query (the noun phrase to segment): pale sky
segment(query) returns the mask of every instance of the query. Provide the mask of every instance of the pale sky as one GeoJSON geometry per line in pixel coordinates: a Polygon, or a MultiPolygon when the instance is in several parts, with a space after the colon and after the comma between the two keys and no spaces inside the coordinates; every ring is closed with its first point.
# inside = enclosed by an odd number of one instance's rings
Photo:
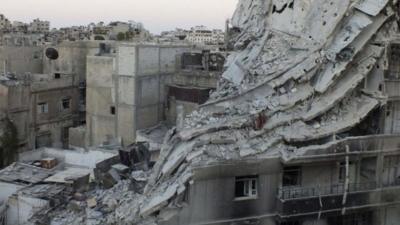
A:
{"type": "Polygon", "coordinates": [[[154,33],[158,33],[165,30],[172,30],[177,27],[184,28],[189,28],[196,25],[204,25],[210,28],[223,28],[226,19],[231,17],[237,4],[238,0],[1,0],[0,14],[3,14],[12,21],[16,20],[24,22],[29,22],[35,18],[51,21],[51,27],[62,27],[74,25],[86,25],[92,22],[96,22],[103,21],[107,23],[111,21],[125,21],[132,20],[142,22],[147,29],[154,33]]]}

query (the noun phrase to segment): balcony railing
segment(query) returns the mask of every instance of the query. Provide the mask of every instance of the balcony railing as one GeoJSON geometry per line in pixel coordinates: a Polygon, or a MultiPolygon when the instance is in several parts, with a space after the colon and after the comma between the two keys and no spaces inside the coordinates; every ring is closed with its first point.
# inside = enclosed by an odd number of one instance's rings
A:
{"type": "MultiPolygon", "coordinates": [[[[289,200],[305,198],[311,198],[323,196],[336,195],[340,195],[344,194],[345,190],[345,184],[334,184],[334,185],[314,187],[284,187],[279,190],[279,196],[280,200],[289,200]]],[[[370,182],[366,183],[353,183],[349,184],[348,192],[350,193],[367,191],[371,191],[377,189],[377,185],[376,182],[370,182]]]]}

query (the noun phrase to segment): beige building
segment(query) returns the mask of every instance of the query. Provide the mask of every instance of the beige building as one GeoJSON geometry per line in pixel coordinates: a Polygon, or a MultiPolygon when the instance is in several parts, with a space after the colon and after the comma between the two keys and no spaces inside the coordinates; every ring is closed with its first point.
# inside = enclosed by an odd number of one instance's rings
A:
{"type": "Polygon", "coordinates": [[[50,31],[50,22],[48,21],[43,21],[38,18],[39,19],[34,19],[30,24],[28,28],[29,31],[35,33],[45,33],[50,31]]]}
{"type": "Polygon", "coordinates": [[[1,100],[0,109],[2,114],[6,116],[13,122],[17,129],[19,138],[20,151],[48,146],[61,147],[68,147],[68,128],[74,126],[76,120],[78,115],[78,91],[77,87],[78,83],[74,76],[70,74],[64,74],[60,77],[54,77],[53,75],[41,74],[36,74],[30,75],[26,75],[16,76],[12,75],[2,76],[0,86],[1,100]]]}
{"type": "Polygon", "coordinates": [[[2,14],[0,14],[0,31],[6,31],[10,29],[11,28],[11,24],[9,20],[2,14]]]}
{"type": "Polygon", "coordinates": [[[8,46],[0,46],[0,70],[1,72],[5,71],[17,74],[28,73],[43,73],[43,56],[44,46],[28,46],[30,45],[25,46],[21,45],[21,46],[10,45],[8,46]]]}
{"type": "Polygon", "coordinates": [[[89,56],[87,60],[87,112],[86,116],[88,145],[98,145],[108,141],[111,138],[116,138],[121,137],[124,144],[129,144],[135,141],[136,130],[154,126],[165,119],[163,113],[166,101],[166,91],[164,88],[167,81],[176,71],[176,56],[183,53],[192,50],[190,46],[169,45],[133,44],[121,44],[116,47],[116,53],[110,52],[102,54],[98,56],[89,56]]]}

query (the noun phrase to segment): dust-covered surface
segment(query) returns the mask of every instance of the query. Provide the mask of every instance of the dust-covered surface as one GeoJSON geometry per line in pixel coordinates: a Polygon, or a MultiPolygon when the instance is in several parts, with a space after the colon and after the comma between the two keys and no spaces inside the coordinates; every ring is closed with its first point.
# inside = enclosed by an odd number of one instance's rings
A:
{"type": "Polygon", "coordinates": [[[219,162],[293,155],[300,144],[303,152],[307,150],[307,144],[316,142],[326,144],[334,140],[336,135],[346,132],[359,124],[375,109],[385,104],[387,99],[379,89],[373,90],[363,88],[362,82],[376,65],[381,65],[385,48],[384,43],[393,38],[398,31],[397,1],[393,0],[297,0],[241,0],[233,17],[232,24],[237,32],[232,36],[230,41],[235,50],[228,58],[225,71],[217,89],[206,104],[186,118],[182,130],[172,129],[165,136],[159,160],[149,176],[144,192],[132,189],[129,181],[122,181],[110,190],[97,190],[89,194],[88,198],[97,202],[72,202],[64,209],[56,209],[50,216],[53,225],[110,224],[156,224],[161,220],[167,220],[179,211],[186,188],[193,179],[193,167],[219,162]]]}

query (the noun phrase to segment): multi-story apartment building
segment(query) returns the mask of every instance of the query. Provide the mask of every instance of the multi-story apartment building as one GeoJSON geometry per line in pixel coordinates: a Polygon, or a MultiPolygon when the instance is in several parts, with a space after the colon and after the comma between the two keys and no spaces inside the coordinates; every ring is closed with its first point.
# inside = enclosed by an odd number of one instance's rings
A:
{"type": "Polygon", "coordinates": [[[34,19],[30,24],[28,28],[28,31],[35,33],[46,33],[50,31],[50,22],[48,21],[43,21],[38,18],[39,19],[34,19]]]}
{"type": "Polygon", "coordinates": [[[100,55],[87,57],[87,106],[86,119],[87,137],[89,146],[99,145],[105,142],[110,138],[116,138],[121,137],[125,144],[130,144],[134,142],[137,130],[154,126],[165,119],[163,115],[165,99],[165,91],[164,86],[167,78],[171,76],[175,71],[176,60],[175,55],[190,50],[191,46],[167,45],[163,46],[150,44],[135,44],[119,44],[114,48],[109,48],[104,43],[100,55]]]}
{"type": "MultiPolygon", "coordinates": [[[[166,177],[166,182],[172,190],[173,184],[179,184],[190,175],[192,180],[186,186],[177,188],[177,196],[169,201],[178,204],[170,207],[168,216],[160,209],[172,192],[166,194],[155,191],[155,197],[149,200],[141,209],[141,215],[158,214],[159,225],[196,224],[229,225],[233,224],[292,225],[396,225],[400,219],[400,135],[398,114],[399,110],[397,106],[400,102],[400,65],[398,61],[400,41],[393,39],[379,44],[386,47],[385,54],[374,67],[370,67],[369,73],[361,83],[353,88],[361,88],[366,93],[374,93],[382,91],[383,96],[387,96],[387,105],[376,108],[364,119],[352,127],[326,137],[317,138],[305,136],[303,131],[295,130],[291,132],[293,138],[288,140],[292,147],[277,153],[267,143],[272,139],[263,139],[263,144],[267,144],[268,151],[264,154],[258,154],[255,146],[242,145],[239,149],[230,148],[237,135],[232,129],[224,133],[213,127],[214,122],[201,129],[192,128],[188,131],[179,133],[179,137],[187,141],[188,145],[180,144],[177,151],[168,152],[153,173],[166,177]],[[214,147],[197,148],[204,142],[214,147]],[[202,158],[192,159],[200,154],[204,154],[202,158]],[[191,175],[183,171],[189,167],[191,175]],[[210,130],[215,133],[207,134],[210,130]]],[[[256,118],[253,127],[267,123],[261,118],[256,118]]],[[[341,90],[351,88],[347,85],[334,88],[341,90]]],[[[347,117],[343,117],[337,123],[342,123],[347,117]]],[[[335,125],[330,125],[328,129],[335,129],[335,125]]]]}
{"type": "Polygon", "coordinates": [[[220,45],[224,43],[224,32],[221,30],[216,29],[212,30],[207,29],[205,26],[197,26],[186,32],[187,38],[186,36],[186,40],[190,42],[195,44],[208,45],[220,45]]]}
{"type": "Polygon", "coordinates": [[[0,14],[0,31],[6,31],[10,30],[11,26],[11,22],[2,14],[0,14]]]}
{"type": "Polygon", "coordinates": [[[160,44],[116,44],[115,48],[110,48],[103,44],[104,50],[95,56],[87,57],[87,112],[86,116],[87,142],[89,146],[98,145],[107,142],[109,138],[121,138],[126,146],[136,141],[136,131],[147,128],[153,127],[166,120],[172,125],[176,125],[177,108],[182,107],[186,114],[190,114],[198,106],[206,101],[211,90],[216,88],[222,69],[224,58],[221,54],[202,53],[201,50],[195,51],[190,45],[160,44]]]}
{"type": "Polygon", "coordinates": [[[78,117],[78,80],[75,80],[75,76],[71,74],[61,74],[59,77],[52,74],[28,74],[24,75],[10,75],[2,76],[0,87],[1,91],[1,111],[17,128],[20,151],[24,151],[47,146],[62,147],[68,148],[68,129],[76,124],[78,117]]]}

